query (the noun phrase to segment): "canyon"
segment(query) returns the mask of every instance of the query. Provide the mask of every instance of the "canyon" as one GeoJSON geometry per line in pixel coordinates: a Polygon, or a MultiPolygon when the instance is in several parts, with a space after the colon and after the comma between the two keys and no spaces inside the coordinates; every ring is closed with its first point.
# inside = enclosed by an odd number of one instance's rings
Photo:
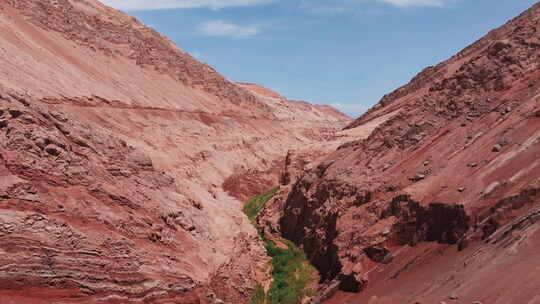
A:
{"type": "Polygon", "coordinates": [[[490,303],[540,304],[539,254],[540,238],[540,3],[444,62],[424,70],[408,84],[385,96],[379,103],[355,121],[332,107],[291,100],[257,84],[231,81],[176,46],[170,40],[132,17],[92,0],[7,0],[0,2],[0,304],[93,303],[171,303],[194,304],[249,303],[256,285],[268,286],[272,280],[272,266],[260,236],[270,239],[288,239],[301,249],[318,273],[314,294],[304,301],[314,303],[490,303]],[[244,202],[279,185],[279,189],[251,222],[243,212],[244,202]]]}
{"type": "Polygon", "coordinates": [[[350,118],[329,107],[287,100],[278,94],[253,84],[231,82],[178,48],[166,38],[131,17],[91,0],[26,1],[14,0],[0,3],[0,247],[0,303],[221,303],[247,303],[255,284],[269,276],[268,258],[255,230],[242,212],[243,199],[277,184],[277,168],[289,149],[332,138],[339,129],[350,122],[350,118]]]}

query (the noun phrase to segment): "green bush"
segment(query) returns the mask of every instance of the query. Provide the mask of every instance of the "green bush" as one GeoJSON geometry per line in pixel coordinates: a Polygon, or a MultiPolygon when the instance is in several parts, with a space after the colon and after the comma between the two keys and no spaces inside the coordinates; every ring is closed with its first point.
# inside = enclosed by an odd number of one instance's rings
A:
{"type": "MultiPolygon", "coordinates": [[[[284,241],[288,248],[284,249],[277,246],[273,241],[265,239],[264,235],[261,235],[266,247],[267,253],[272,259],[273,272],[272,270],[273,281],[267,294],[266,295],[264,289],[259,283],[256,287],[251,299],[251,304],[296,304],[300,303],[303,297],[310,294],[310,291],[306,289],[310,281],[315,270],[308,262],[304,253],[293,243],[289,241],[284,241]]],[[[244,207],[244,212],[254,225],[255,219],[260,211],[268,201],[279,189],[275,188],[263,194],[249,200],[244,207]]]]}
{"type": "Polygon", "coordinates": [[[304,253],[291,242],[287,241],[287,249],[280,248],[273,242],[267,240],[266,247],[268,255],[272,257],[273,273],[273,282],[268,293],[268,299],[271,304],[298,304],[304,296],[309,295],[309,291],[306,288],[312,276],[314,270],[312,266],[308,263],[304,253]]]}
{"type": "Polygon", "coordinates": [[[257,284],[257,285],[251,299],[251,304],[266,304],[267,302],[267,297],[264,288],[259,284],[257,284]]]}
{"type": "Polygon", "coordinates": [[[243,209],[244,212],[253,223],[255,219],[258,214],[271,197],[277,192],[279,188],[277,187],[261,195],[255,197],[249,200],[245,205],[243,209]]]}

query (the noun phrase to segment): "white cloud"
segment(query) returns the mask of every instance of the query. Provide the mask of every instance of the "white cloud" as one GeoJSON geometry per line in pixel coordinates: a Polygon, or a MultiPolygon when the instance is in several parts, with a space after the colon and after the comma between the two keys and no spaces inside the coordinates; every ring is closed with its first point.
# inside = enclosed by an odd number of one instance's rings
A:
{"type": "Polygon", "coordinates": [[[333,3],[329,4],[324,2],[318,1],[306,0],[302,0],[298,7],[300,9],[305,11],[309,13],[318,14],[335,14],[344,13],[350,11],[351,7],[344,5],[340,3],[333,3]]]}
{"type": "Polygon", "coordinates": [[[250,38],[254,36],[259,34],[261,31],[260,27],[256,25],[239,25],[226,22],[222,20],[214,20],[203,23],[200,27],[200,31],[205,35],[210,36],[235,37],[233,38],[250,38]]]}
{"type": "Polygon", "coordinates": [[[449,0],[379,0],[396,6],[402,7],[413,6],[441,6],[445,4],[449,0]]]}
{"type": "Polygon", "coordinates": [[[332,15],[347,13],[375,14],[379,15],[384,13],[384,11],[378,8],[371,7],[367,4],[379,2],[389,4],[400,8],[413,7],[442,7],[448,3],[460,1],[461,0],[298,0],[299,2],[298,8],[306,12],[314,14],[334,14],[332,15]]]}
{"type": "MultiPolygon", "coordinates": [[[[282,0],[100,0],[105,4],[117,9],[126,10],[149,10],[172,9],[201,8],[207,8],[217,10],[228,7],[245,7],[262,5],[274,2],[278,2],[282,0]]],[[[316,13],[321,13],[325,12],[332,13],[337,13],[351,10],[351,1],[339,1],[329,4],[327,0],[300,0],[300,6],[304,8],[308,8],[316,13]],[[346,6],[344,3],[350,3],[346,6]]],[[[355,0],[358,2],[383,2],[400,7],[417,6],[431,6],[433,7],[442,6],[447,3],[455,0],[355,0]]]]}
{"type": "Polygon", "coordinates": [[[315,6],[311,7],[303,7],[307,12],[315,14],[337,14],[346,13],[351,11],[353,10],[349,7],[339,6],[315,6]]]}
{"type": "Polygon", "coordinates": [[[150,10],[186,8],[208,8],[217,10],[228,7],[240,7],[255,6],[269,3],[275,0],[99,0],[103,3],[117,9],[126,10],[150,10]]]}
{"type": "Polygon", "coordinates": [[[200,52],[198,51],[192,51],[194,52],[189,52],[191,56],[192,56],[196,59],[200,61],[202,61],[206,59],[206,56],[200,52]]]}
{"type": "Polygon", "coordinates": [[[338,109],[352,117],[357,117],[366,112],[370,107],[365,105],[357,104],[349,104],[338,102],[334,102],[329,104],[331,106],[338,109]]]}

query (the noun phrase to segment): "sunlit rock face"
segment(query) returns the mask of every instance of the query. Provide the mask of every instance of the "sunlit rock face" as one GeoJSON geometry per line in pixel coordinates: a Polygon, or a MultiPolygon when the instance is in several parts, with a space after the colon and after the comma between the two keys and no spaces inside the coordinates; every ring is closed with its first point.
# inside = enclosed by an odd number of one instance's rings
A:
{"type": "MultiPolygon", "coordinates": [[[[462,301],[492,303],[528,303],[537,299],[540,281],[530,275],[540,262],[528,256],[539,248],[538,218],[540,175],[540,71],[538,61],[540,46],[540,5],[538,4],[439,65],[425,69],[408,84],[387,95],[374,107],[340,133],[357,138],[345,140],[339,147],[315,158],[305,153],[306,161],[302,163],[302,154],[289,155],[283,167],[282,181],[287,187],[263,212],[260,221],[267,223],[267,233],[279,233],[303,248],[312,262],[321,272],[322,283],[333,287],[337,282],[342,291],[363,292],[349,300],[361,303],[437,303],[458,292],[462,301]],[[505,284],[518,287],[519,293],[502,291],[505,284]],[[509,266],[522,260],[527,262],[509,266]]],[[[339,293],[334,303],[347,300],[339,293]]]]}
{"type": "MultiPolygon", "coordinates": [[[[351,122],[345,115],[329,108],[289,101],[275,93],[254,85],[232,83],[208,66],[197,61],[161,35],[130,17],[92,0],[6,0],[0,4],[0,213],[0,303],[23,303],[246,303],[256,282],[267,276],[267,257],[255,230],[243,214],[241,196],[223,186],[230,177],[250,175],[274,186],[278,183],[278,172],[274,169],[290,150],[334,137],[336,131],[351,122]]],[[[258,192],[258,184],[247,185],[238,192],[258,192]]]]}

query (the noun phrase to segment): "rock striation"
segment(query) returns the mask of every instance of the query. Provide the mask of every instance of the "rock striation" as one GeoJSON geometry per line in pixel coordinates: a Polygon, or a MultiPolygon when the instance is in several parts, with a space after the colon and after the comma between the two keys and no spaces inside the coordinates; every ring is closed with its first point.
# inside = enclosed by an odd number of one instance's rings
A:
{"type": "MultiPolygon", "coordinates": [[[[540,184],[540,121],[537,114],[540,109],[540,71],[538,63],[540,47],[540,3],[531,8],[446,61],[424,70],[408,84],[385,96],[375,107],[346,127],[341,133],[355,138],[345,138],[339,147],[316,159],[307,159],[297,175],[284,170],[282,180],[290,186],[264,210],[259,220],[268,233],[277,233],[301,246],[313,264],[321,273],[321,283],[329,287],[339,282],[339,290],[350,292],[364,292],[350,298],[360,302],[375,299],[380,303],[435,303],[448,298],[448,294],[457,293],[464,302],[482,301],[492,303],[529,303],[538,299],[539,279],[531,279],[533,269],[540,266],[539,261],[527,256],[538,249],[539,229],[535,213],[539,203],[538,188],[540,184]],[[508,267],[511,261],[526,260],[526,265],[508,267]],[[514,289],[502,288],[506,283],[520,291],[517,297],[514,289]],[[505,274],[504,279],[497,273],[503,269],[505,274]]],[[[330,303],[343,303],[347,300],[339,293],[330,303]]],[[[287,159],[285,168],[296,162],[287,159]]]]}
{"type": "MultiPolygon", "coordinates": [[[[272,184],[277,184],[278,174],[272,170],[290,150],[333,137],[337,130],[350,123],[350,119],[335,110],[291,102],[280,97],[278,103],[263,97],[252,87],[235,84],[181,50],[166,38],[132,18],[92,0],[7,0],[0,3],[0,171],[0,303],[247,303],[256,282],[266,278],[268,270],[266,253],[255,230],[241,211],[243,203],[223,186],[231,176],[260,176],[272,184]]],[[[245,191],[257,191],[252,184],[245,191]]]]}

